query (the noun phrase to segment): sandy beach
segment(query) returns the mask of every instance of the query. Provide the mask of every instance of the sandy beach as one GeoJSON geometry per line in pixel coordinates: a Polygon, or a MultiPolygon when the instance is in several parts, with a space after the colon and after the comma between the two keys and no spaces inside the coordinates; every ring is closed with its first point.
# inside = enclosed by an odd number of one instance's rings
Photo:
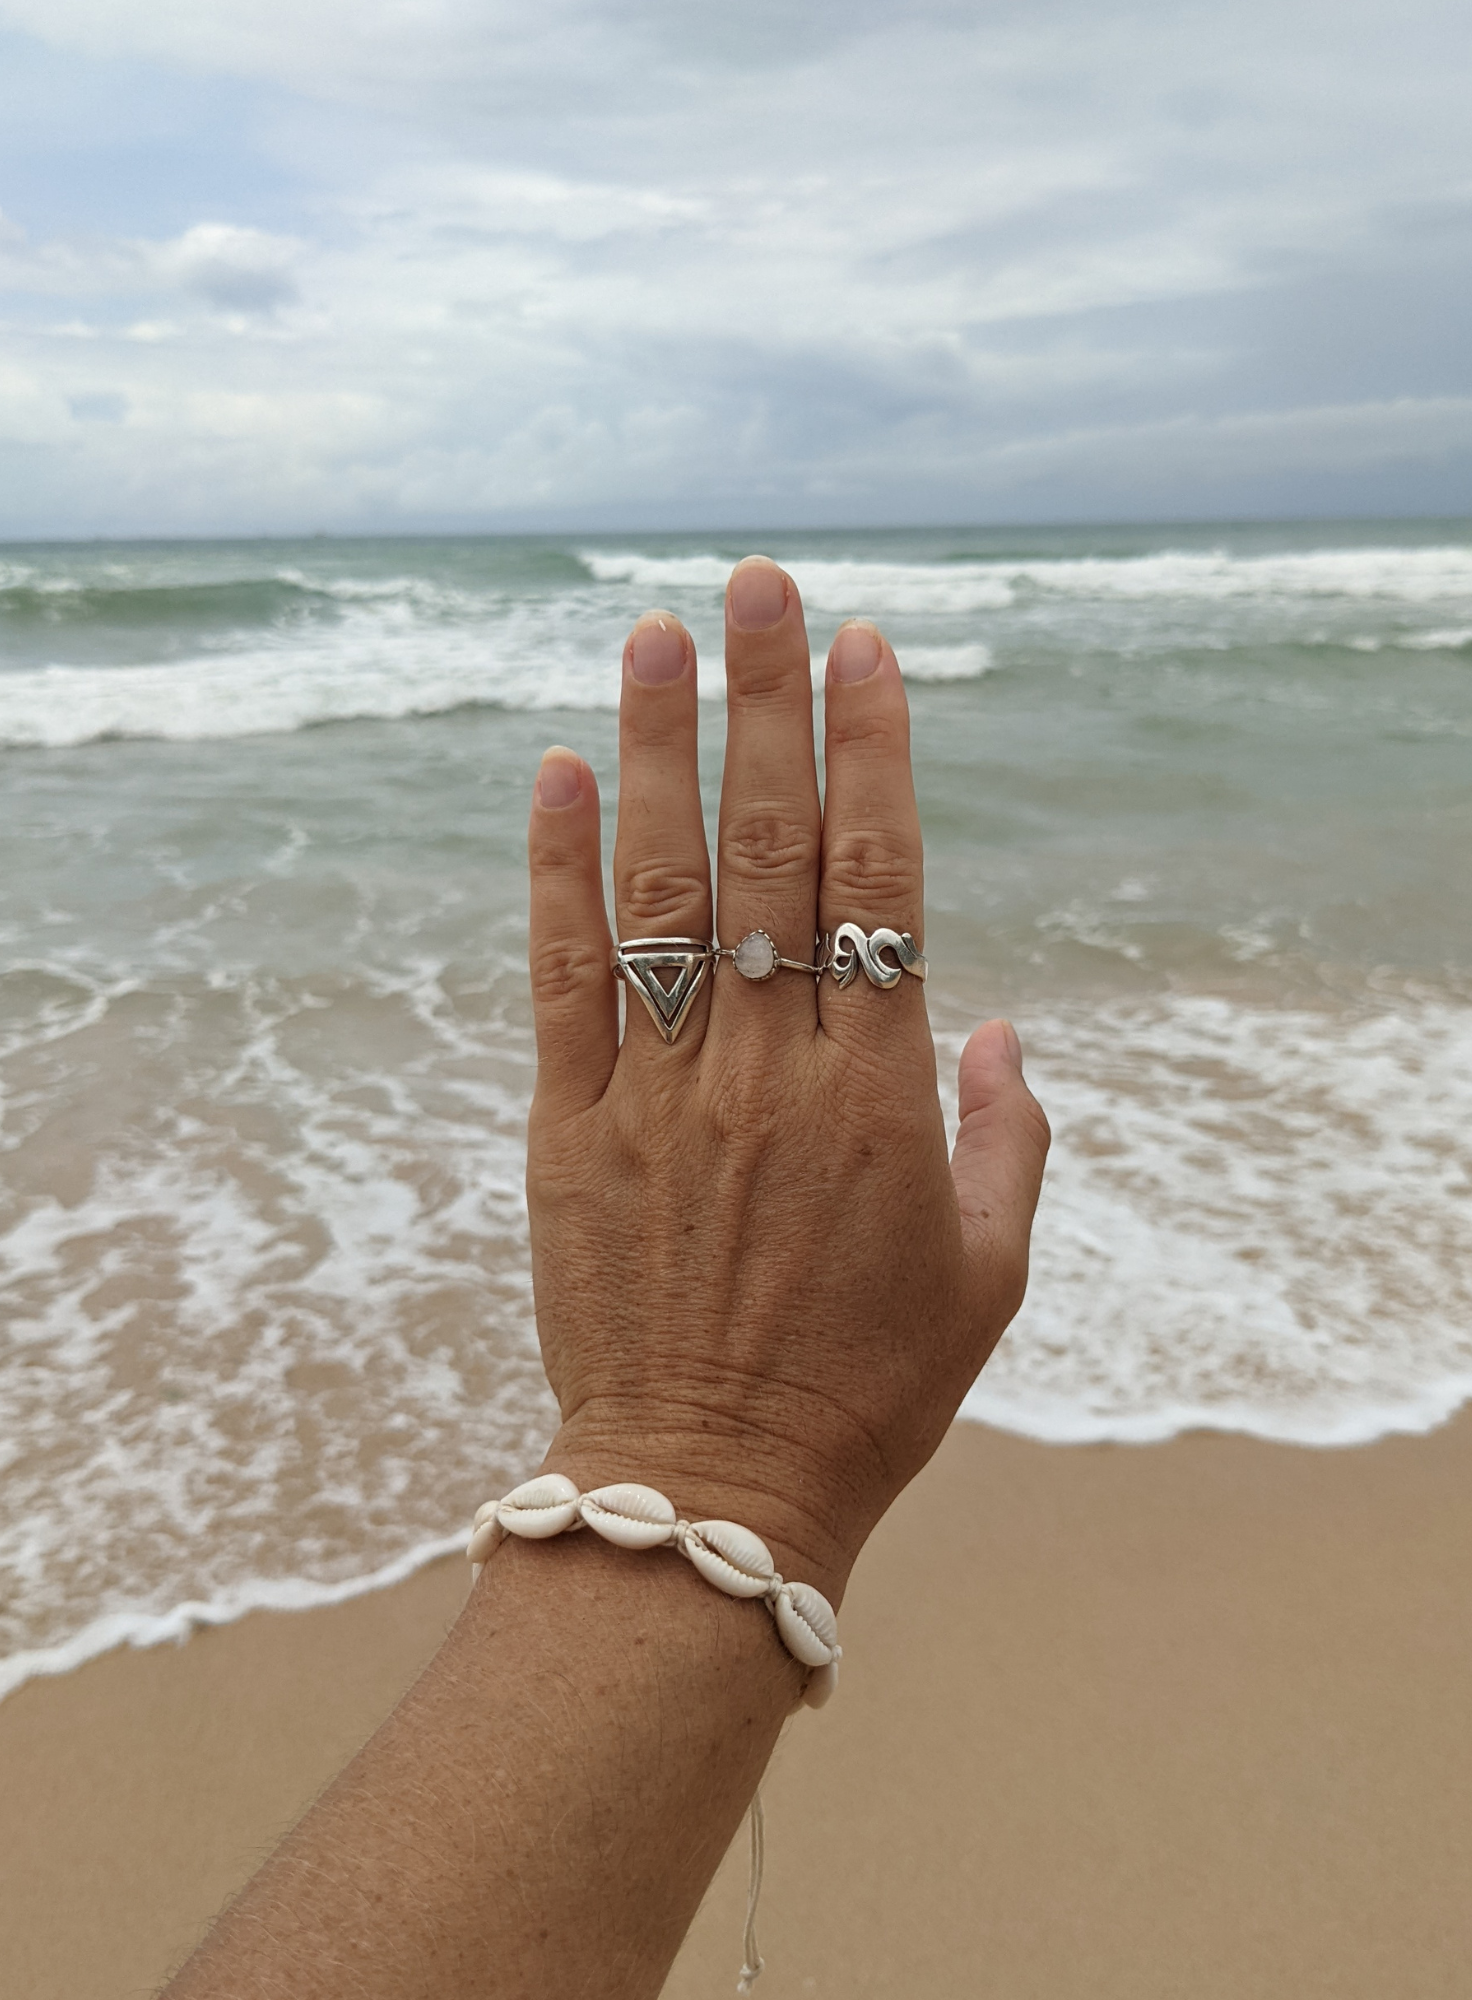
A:
{"type": "MultiPolygon", "coordinates": [[[[789,1728],[768,1781],[769,1875],[762,1922],[767,1995],[1108,2000],[1465,1996],[1472,1957],[1472,1741],[1466,1706],[1472,1670],[1472,1417],[1427,1436],[1321,1452],[1202,1434],[1151,1447],[1050,1447],[961,1426],[874,1538],[844,1606],[846,1664],[841,1700],[789,1728]]],[[[396,1589],[326,1610],[258,1615],[176,1646],[110,1655],[67,1677],[29,1684],[0,1707],[0,1991],[19,2000],[117,2000],[149,1993],[305,1802],[384,1714],[454,1617],[465,1583],[459,1564],[444,1563],[396,1589]]],[[[667,1986],[673,2000],[730,1992],[738,1959],[744,1855],[724,1866],[667,1986]]]]}

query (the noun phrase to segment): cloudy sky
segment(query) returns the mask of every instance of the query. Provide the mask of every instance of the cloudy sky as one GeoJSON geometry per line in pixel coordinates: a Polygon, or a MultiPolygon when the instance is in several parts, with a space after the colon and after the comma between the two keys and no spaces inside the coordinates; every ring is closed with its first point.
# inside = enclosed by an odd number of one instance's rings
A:
{"type": "Polygon", "coordinates": [[[0,535],[1037,520],[1472,511],[1472,19],[1466,0],[1233,0],[1229,6],[1099,0],[893,1],[499,0],[0,0],[0,535]]]}

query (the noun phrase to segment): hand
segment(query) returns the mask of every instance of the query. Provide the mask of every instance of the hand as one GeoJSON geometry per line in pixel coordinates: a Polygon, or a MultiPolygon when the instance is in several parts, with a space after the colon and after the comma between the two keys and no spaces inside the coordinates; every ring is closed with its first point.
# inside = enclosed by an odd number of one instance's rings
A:
{"type": "MultiPolygon", "coordinates": [[[[883,992],[861,975],[845,989],[786,969],[755,985],[723,961],[670,1046],[631,994],[621,1046],[600,860],[598,799],[592,771],[570,751],[551,750],[541,765],[531,819],[531,971],[540,1067],[529,1132],[528,1187],[539,1336],[564,1423],[545,1461],[586,1486],[631,1479],[661,1487],[689,1517],[725,1515],[763,1534],[783,1570],[837,1597],[868,1530],[931,1454],[1024,1294],[1029,1233],[1048,1142],[1048,1124],[1022,1078],[1017,1037],[1004,1021],[977,1029],[961,1058],[959,1140],[948,1164],[922,982],[907,976],[883,992]]],[[[786,957],[810,961],[814,936],[849,920],[923,935],[922,850],[909,758],[907,701],[893,651],[871,625],[844,626],[829,656],[826,690],[826,802],[820,807],[815,768],[809,647],[796,586],[776,565],[752,557],[735,570],[727,594],[728,735],[717,852],[719,939],[727,946],[762,928],[786,957]]],[[[636,624],[624,651],[614,892],[619,936],[716,935],[696,757],[695,647],[677,619],[652,612],[636,624]]]]}

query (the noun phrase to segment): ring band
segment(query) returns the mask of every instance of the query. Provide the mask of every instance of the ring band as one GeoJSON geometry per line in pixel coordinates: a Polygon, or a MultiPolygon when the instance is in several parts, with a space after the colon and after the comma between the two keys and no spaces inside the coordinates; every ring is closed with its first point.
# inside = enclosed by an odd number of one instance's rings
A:
{"type": "Polygon", "coordinates": [[[814,941],[818,963],[810,964],[781,956],[773,939],[764,930],[753,930],[745,935],[735,947],[724,947],[715,942],[712,948],[716,959],[728,958],[740,976],[753,983],[762,983],[774,976],[779,969],[790,969],[819,977],[826,967],[826,960],[821,948],[821,940],[814,941]]]}
{"type": "Polygon", "coordinates": [[[620,941],[611,953],[611,969],[641,999],[666,1044],[674,1044],[695,999],[719,953],[713,942],[690,937],[656,937],[620,941]],[[674,971],[675,977],[667,987],[655,975],[661,971],[674,971]]]}

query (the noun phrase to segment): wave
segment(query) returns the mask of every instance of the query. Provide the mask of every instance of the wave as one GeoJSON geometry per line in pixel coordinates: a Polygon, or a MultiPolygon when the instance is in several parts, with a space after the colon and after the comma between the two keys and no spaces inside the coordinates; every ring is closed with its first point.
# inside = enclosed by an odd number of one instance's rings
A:
{"type": "MultiPolygon", "coordinates": [[[[333,630],[147,664],[100,666],[51,665],[0,673],[0,746],[55,749],[120,738],[195,742],[291,732],[333,722],[425,717],[477,706],[534,711],[615,709],[619,699],[621,626],[579,615],[579,607],[514,607],[494,625],[423,624],[401,597],[378,598],[366,612],[350,614],[333,630]]],[[[973,679],[991,670],[992,655],[984,643],[901,646],[901,665],[907,678],[925,682],[973,679]]],[[[700,687],[704,699],[724,699],[724,676],[718,660],[702,659],[700,687]]],[[[814,658],[814,683],[821,688],[825,662],[814,658]]]]}
{"type": "Polygon", "coordinates": [[[1472,649],[1472,625],[1463,627],[1400,635],[1394,642],[1397,648],[1416,651],[1464,651],[1472,649]]]}
{"type": "MultiPolygon", "coordinates": [[[[531,710],[611,709],[618,704],[620,643],[632,617],[652,600],[672,599],[701,639],[701,695],[721,698],[718,611],[730,561],[716,551],[678,554],[585,550],[558,575],[527,560],[525,572],[417,574],[403,564],[380,578],[287,565],[237,577],[180,576],[183,556],[44,571],[39,565],[0,564],[0,633],[17,641],[13,666],[0,674],[0,746],[58,748],[107,739],[203,740],[288,732],[332,722],[437,715],[472,705],[531,710]]],[[[1472,548],[1449,546],[1245,555],[1183,551],[1100,558],[1005,557],[926,561],[793,554],[789,564],[815,620],[864,613],[886,618],[906,677],[919,683],[978,679],[997,665],[1079,647],[1126,656],[1194,648],[1218,652],[1268,643],[1421,652],[1465,649],[1472,640],[1472,548]],[[1407,607],[1433,611],[1425,630],[1375,632],[1364,608],[1378,602],[1402,625],[1407,607]]]]}
{"type": "Polygon", "coordinates": [[[277,642],[144,665],[95,667],[55,665],[0,674],[0,745],[57,748],[110,739],[143,738],[170,741],[227,739],[294,731],[330,722],[431,716],[473,706],[537,709],[616,707],[619,681],[618,650],[593,655],[526,642],[511,619],[500,633],[446,627],[427,635],[422,627],[379,620],[311,640],[277,642]]]}
{"type": "MultiPolygon", "coordinates": [[[[952,615],[1006,607],[1013,602],[1012,581],[1003,565],[906,563],[854,558],[829,560],[782,556],[782,562],[797,584],[807,608],[841,615],[928,613],[952,615]]],[[[646,593],[667,589],[723,592],[732,567],[730,560],[716,555],[653,557],[636,553],[614,554],[583,552],[581,559],[591,577],[603,583],[627,583],[646,593]]]]}
{"type": "Polygon", "coordinates": [[[994,670],[995,664],[991,649],[981,641],[947,646],[903,644],[898,655],[903,678],[922,683],[946,682],[978,678],[994,670]]]}
{"type": "MultiPolygon", "coordinates": [[[[781,556],[810,607],[840,612],[952,614],[1010,608],[1023,594],[1114,601],[1345,600],[1421,604],[1447,600],[1472,602],[1472,545],[1422,548],[1325,549],[1295,553],[1236,555],[1226,551],[1168,551],[1126,557],[982,558],[935,562],[902,562],[781,556]]],[[[731,567],[728,559],[714,555],[675,556],[583,551],[580,560],[595,580],[633,584],[646,591],[723,588],[731,567]]]]}
{"type": "Polygon", "coordinates": [[[257,1579],[207,1600],[187,1600],[161,1613],[117,1611],[95,1619],[68,1639],[55,1645],[21,1652],[0,1661],[0,1700],[30,1680],[67,1673],[122,1645],[145,1648],[164,1643],[181,1643],[197,1630],[226,1625],[254,1611],[297,1611],[339,1604],[401,1582],[431,1563],[463,1552],[468,1532],[464,1530],[418,1544],[377,1569],[334,1583],[313,1583],[299,1578],[257,1579]]]}
{"type": "Polygon", "coordinates": [[[125,634],[140,628],[200,632],[292,625],[335,614],[340,605],[407,604],[426,617],[464,616],[484,610],[485,596],[408,575],[377,579],[315,579],[289,568],[265,575],[164,582],[153,578],[48,576],[11,570],[8,577],[0,570],[0,633],[65,635],[74,628],[109,627],[125,634]]]}

